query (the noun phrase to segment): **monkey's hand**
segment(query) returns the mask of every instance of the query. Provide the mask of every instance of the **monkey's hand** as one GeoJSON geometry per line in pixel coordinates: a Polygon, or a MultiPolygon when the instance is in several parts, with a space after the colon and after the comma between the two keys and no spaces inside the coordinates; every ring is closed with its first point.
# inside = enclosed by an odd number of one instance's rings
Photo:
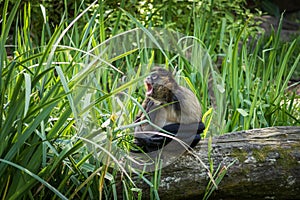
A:
{"type": "MultiPolygon", "coordinates": [[[[148,98],[147,98],[143,101],[142,106],[146,113],[149,113],[150,109],[154,106],[154,102],[152,101],[148,98]]],[[[141,111],[140,110],[136,117],[135,122],[139,122],[145,119],[146,119],[145,114],[141,111]]]]}
{"type": "MultiPolygon", "coordinates": [[[[176,123],[167,125],[162,128],[164,130],[175,135],[175,136],[181,134],[179,135],[191,136],[195,135],[194,139],[190,145],[191,149],[197,145],[201,138],[200,134],[203,133],[204,128],[205,130],[205,125],[201,122],[196,122],[194,123],[188,124],[184,124],[176,123]]],[[[135,145],[139,147],[145,153],[154,151],[158,150],[173,140],[169,137],[160,135],[151,135],[153,136],[143,137],[135,137],[135,145]]],[[[137,152],[139,151],[134,151],[137,152]]]]}

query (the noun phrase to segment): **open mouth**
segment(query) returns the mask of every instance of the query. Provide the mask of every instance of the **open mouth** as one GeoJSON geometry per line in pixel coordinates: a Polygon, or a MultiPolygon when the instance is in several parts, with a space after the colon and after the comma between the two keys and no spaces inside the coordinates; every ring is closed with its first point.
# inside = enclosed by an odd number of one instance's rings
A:
{"type": "Polygon", "coordinates": [[[152,94],[153,90],[152,84],[151,84],[146,81],[145,84],[146,88],[147,92],[146,90],[146,95],[149,96],[152,94]]]}

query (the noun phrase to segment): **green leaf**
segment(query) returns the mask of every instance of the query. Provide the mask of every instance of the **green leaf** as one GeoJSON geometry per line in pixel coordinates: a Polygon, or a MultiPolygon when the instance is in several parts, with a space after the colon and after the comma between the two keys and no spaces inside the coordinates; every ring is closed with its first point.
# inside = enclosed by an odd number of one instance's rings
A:
{"type": "Polygon", "coordinates": [[[243,109],[238,108],[237,111],[244,117],[248,116],[249,115],[248,112],[247,112],[243,109]]]}
{"type": "MultiPolygon", "coordinates": [[[[69,199],[67,198],[62,194],[46,181],[41,178],[37,175],[33,173],[27,169],[21,166],[9,161],[4,159],[0,159],[0,162],[10,165],[18,169],[34,178],[50,189],[52,191],[59,197],[62,199],[67,200],[69,199]]],[[[15,194],[9,199],[14,199],[20,195],[17,190],[15,194]]]]}
{"type": "Polygon", "coordinates": [[[29,108],[30,101],[31,89],[31,79],[29,74],[25,73],[24,72],[25,84],[25,101],[24,116],[25,117],[29,108]]]}

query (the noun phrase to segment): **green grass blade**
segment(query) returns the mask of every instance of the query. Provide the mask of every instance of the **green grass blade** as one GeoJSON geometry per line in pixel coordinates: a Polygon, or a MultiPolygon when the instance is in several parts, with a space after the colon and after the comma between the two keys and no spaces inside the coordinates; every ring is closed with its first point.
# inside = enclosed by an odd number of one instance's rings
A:
{"type": "MultiPolygon", "coordinates": [[[[21,166],[9,161],[4,159],[0,159],[0,162],[4,163],[8,165],[10,165],[16,168],[29,175],[40,182],[47,187],[52,191],[58,196],[62,199],[67,200],[69,199],[67,198],[62,194],[46,181],[41,178],[37,175],[33,173],[27,169],[21,166]]],[[[14,195],[9,199],[16,199],[20,195],[18,191],[15,191],[15,195],[14,195]]]]}

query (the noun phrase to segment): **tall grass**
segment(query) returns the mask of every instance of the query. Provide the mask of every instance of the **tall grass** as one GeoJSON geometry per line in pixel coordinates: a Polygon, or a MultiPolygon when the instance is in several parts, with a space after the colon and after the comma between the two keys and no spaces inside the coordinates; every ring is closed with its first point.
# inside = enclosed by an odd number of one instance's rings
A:
{"type": "MultiPolygon", "coordinates": [[[[264,36],[264,33],[257,32],[253,27],[253,17],[250,15],[246,22],[238,27],[232,25],[226,17],[219,20],[219,24],[214,29],[214,34],[211,34],[207,43],[207,49],[210,53],[212,60],[222,60],[218,70],[213,67],[208,76],[199,78],[195,80],[194,85],[208,83],[213,76],[214,85],[209,87],[204,88],[203,94],[209,94],[210,89],[214,91],[214,98],[202,105],[206,111],[213,104],[216,112],[213,121],[217,129],[213,131],[215,135],[233,131],[273,126],[288,125],[299,125],[299,107],[295,104],[291,104],[295,99],[300,98],[296,95],[291,95],[292,92],[288,90],[288,84],[291,77],[297,68],[299,69],[299,61],[300,57],[298,53],[299,37],[290,42],[284,43],[280,41],[281,22],[277,31],[273,31],[270,36],[264,36]],[[291,98],[287,106],[285,98],[291,98]]],[[[212,17],[211,12],[204,12],[203,15],[195,18],[201,22],[195,24],[194,35],[198,38],[202,38],[209,26],[210,25],[204,22],[212,17]]],[[[211,5],[207,1],[203,1],[207,3],[202,4],[201,10],[208,10],[211,5]]]]}
{"type": "MultiPolygon", "coordinates": [[[[211,12],[202,13],[203,21],[194,13],[194,29],[187,32],[194,32],[195,42],[203,51],[203,58],[199,59],[199,54],[191,53],[191,64],[187,62],[179,56],[166,52],[170,58],[166,60],[161,50],[136,50],[124,51],[117,55],[111,55],[109,49],[105,49],[105,43],[109,41],[109,37],[118,33],[118,27],[126,24],[146,30],[140,22],[124,10],[117,10],[115,23],[107,25],[104,17],[105,3],[101,1],[86,7],[84,3],[77,5],[74,19],[67,18],[67,12],[59,25],[53,30],[47,18],[47,12],[42,9],[45,21],[43,25],[39,45],[32,41],[30,29],[31,19],[31,3],[25,3],[23,8],[18,7],[21,1],[17,0],[7,16],[8,0],[6,0],[2,13],[0,46],[1,50],[0,61],[1,83],[0,164],[0,192],[3,199],[37,198],[50,199],[93,199],[98,198],[115,199],[119,196],[141,199],[143,192],[133,180],[133,174],[128,174],[117,161],[118,157],[127,156],[117,150],[121,147],[125,149],[131,144],[127,142],[131,139],[132,123],[143,97],[142,75],[150,69],[150,63],[163,63],[172,68],[176,67],[180,70],[175,76],[177,80],[191,88],[200,100],[204,112],[212,108],[214,112],[207,122],[211,124],[210,134],[220,134],[236,130],[279,125],[299,125],[299,109],[292,104],[299,98],[296,94],[290,96],[286,93],[289,79],[299,65],[300,55],[294,56],[299,40],[283,44],[279,40],[280,31],[274,33],[268,38],[262,37],[249,43],[247,39],[252,29],[245,23],[242,28],[237,27],[227,32],[225,19],[216,27],[211,27],[210,23],[204,19],[211,17],[211,12]],[[77,134],[87,131],[80,126],[91,126],[89,134],[96,134],[106,142],[89,145],[92,141],[86,142],[87,138],[77,134]],[[11,47],[8,39],[13,28],[14,54],[9,56],[6,52],[11,47]],[[93,98],[87,99],[82,94],[91,90],[95,91],[93,98]],[[217,69],[213,62],[218,57],[222,58],[221,68],[217,69]],[[93,81],[93,89],[83,86],[84,81],[93,81]],[[119,176],[120,171],[125,176],[119,176]],[[96,151],[98,157],[93,156],[96,151]]],[[[138,177],[151,187],[153,200],[159,197],[160,171],[155,171],[152,181],[141,173],[138,177]]],[[[201,4],[210,10],[209,4],[201,4]]],[[[212,184],[208,186],[211,190],[215,189],[212,184]]]]}

